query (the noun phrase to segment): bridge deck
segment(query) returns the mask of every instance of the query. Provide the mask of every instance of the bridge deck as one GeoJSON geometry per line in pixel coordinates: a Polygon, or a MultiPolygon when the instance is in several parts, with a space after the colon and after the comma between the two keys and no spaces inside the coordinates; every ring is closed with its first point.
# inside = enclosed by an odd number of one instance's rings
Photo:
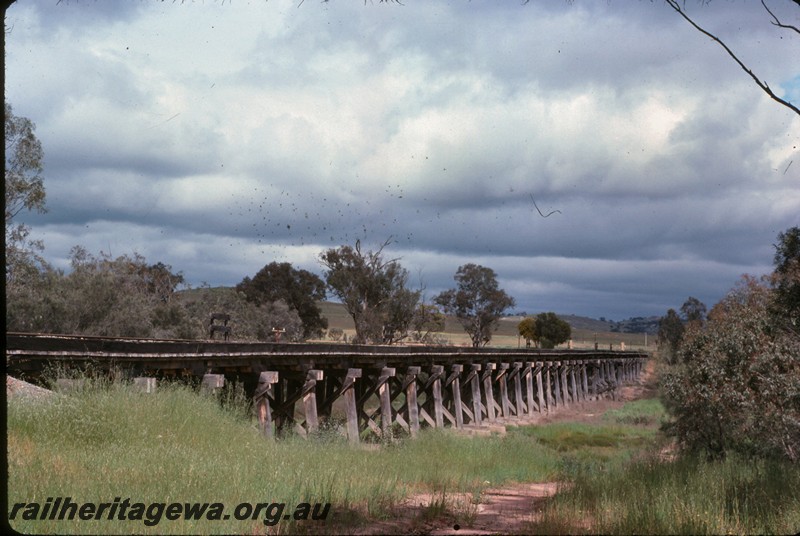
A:
{"type": "Polygon", "coordinates": [[[435,346],[363,345],[314,343],[231,342],[195,340],[162,340],[21,333],[6,333],[6,359],[9,372],[39,373],[46,362],[81,363],[92,361],[96,364],[113,363],[120,366],[165,373],[171,371],[239,368],[250,371],[268,370],[275,367],[305,370],[312,368],[335,369],[444,365],[462,364],[467,365],[501,361],[542,361],[608,359],[634,359],[647,357],[647,353],[635,351],[518,349],[435,346]]]}

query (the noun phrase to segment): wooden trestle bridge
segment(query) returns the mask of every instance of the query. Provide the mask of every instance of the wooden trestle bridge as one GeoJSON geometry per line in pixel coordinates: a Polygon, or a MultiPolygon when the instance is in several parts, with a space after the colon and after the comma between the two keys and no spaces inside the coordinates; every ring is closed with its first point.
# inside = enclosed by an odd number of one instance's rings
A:
{"type": "Polygon", "coordinates": [[[248,395],[253,397],[261,429],[267,436],[292,430],[303,435],[316,433],[322,423],[330,422],[336,405],[339,420],[350,440],[357,443],[361,433],[369,429],[380,438],[390,438],[398,426],[414,437],[422,426],[472,428],[529,421],[538,415],[578,403],[585,404],[613,394],[617,386],[638,380],[649,354],[637,351],[508,349],[441,346],[382,346],[305,343],[258,343],[137,339],[6,333],[6,356],[8,373],[35,379],[50,362],[73,368],[90,364],[97,370],[122,373],[151,389],[157,378],[176,376],[203,378],[201,385],[213,391],[224,386],[226,381],[241,381],[248,395]]]}

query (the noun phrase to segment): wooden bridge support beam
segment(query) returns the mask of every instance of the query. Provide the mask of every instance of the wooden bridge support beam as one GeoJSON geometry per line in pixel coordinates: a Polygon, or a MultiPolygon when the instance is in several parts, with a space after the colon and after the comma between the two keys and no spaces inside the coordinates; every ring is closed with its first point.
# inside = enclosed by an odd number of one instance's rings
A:
{"type": "MultiPolygon", "coordinates": [[[[413,415],[418,415],[414,428],[414,435],[419,428],[419,409],[416,399],[413,406],[409,404],[409,392],[413,390],[416,395],[417,381],[417,376],[421,367],[413,367],[402,379],[398,378],[394,367],[383,367],[378,371],[373,371],[363,375],[356,403],[357,412],[359,419],[359,430],[370,429],[384,441],[390,441],[392,437],[392,427],[396,423],[411,435],[412,429],[413,415]],[[378,407],[368,413],[364,406],[377,394],[378,407]],[[398,409],[394,408],[393,401],[402,395],[406,400],[398,409]],[[380,414],[380,428],[376,421],[380,414]]],[[[355,371],[360,369],[349,369],[355,371]]]]}
{"type": "Polygon", "coordinates": [[[451,373],[446,379],[443,385],[445,393],[449,394],[449,406],[447,398],[444,402],[444,413],[449,419],[452,425],[458,429],[462,429],[464,425],[464,416],[461,393],[461,384],[460,377],[463,371],[463,365],[457,364],[451,366],[451,373]]]}
{"type": "Polygon", "coordinates": [[[263,435],[270,438],[274,436],[272,410],[270,405],[274,404],[275,396],[273,385],[277,383],[279,375],[277,371],[264,371],[260,373],[258,383],[254,397],[256,412],[259,423],[259,427],[263,435]]]}
{"type": "Polygon", "coordinates": [[[425,395],[425,402],[419,408],[420,416],[432,427],[441,429],[444,425],[444,409],[442,401],[441,379],[444,373],[444,367],[441,365],[432,365],[430,375],[421,390],[425,395]]]}
{"type": "Polygon", "coordinates": [[[294,386],[294,381],[289,379],[285,374],[281,374],[275,386],[275,402],[272,407],[272,414],[276,435],[279,435],[288,428],[289,424],[294,422],[294,399],[290,403],[288,393],[294,386]]]}
{"type": "Polygon", "coordinates": [[[510,367],[509,363],[500,362],[499,365],[499,371],[495,379],[499,386],[499,392],[500,404],[496,404],[496,409],[500,409],[503,420],[506,420],[512,417],[511,403],[508,396],[508,386],[507,382],[508,378],[508,372],[510,367]]]}
{"type": "Polygon", "coordinates": [[[589,396],[588,375],[588,362],[584,360],[581,363],[581,375],[582,387],[583,399],[585,402],[590,400],[589,396]]]}
{"type": "Polygon", "coordinates": [[[303,407],[305,418],[305,426],[301,433],[309,434],[318,432],[319,428],[319,421],[317,411],[316,386],[318,381],[323,380],[324,374],[322,370],[311,369],[307,371],[305,382],[302,388],[302,393],[303,407]]]}
{"type": "MultiPolygon", "coordinates": [[[[396,369],[387,367],[364,374],[360,389],[356,381],[362,378],[362,368],[350,368],[344,375],[324,374],[322,370],[310,369],[302,376],[288,370],[282,379],[277,371],[260,372],[254,400],[260,428],[264,436],[273,437],[276,432],[290,424],[304,437],[319,430],[319,416],[328,414],[333,400],[342,397],[347,420],[345,431],[350,442],[358,444],[361,431],[370,428],[385,439],[391,438],[391,425],[396,421],[413,437],[417,436],[422,424],[437,428],[448,426],[463,428],[467,420],[474,427],[504,421],[524,421],[544,412],[605,397],[608,392],[614,397],[614,388],[638,380],[646,359],[611,359],[526,362],[497,362],[471,365],[465,376],[463,365],[451,365],[447,375],[442,365],[430,365],[430,374],[420,376],[422,369],[418,366],[407,367],[401,379],[396,379],[396,369]],[[368,416],[363,407],[366,401],[376,396],[381,405],[368,416]],[[295,403],[302,400],[304,421],[294,421],[295,403]],[[392,401],[402,394],[406,401],[397,411],[393,408],[392,401]],[[276,401],[276,388],[280,384],[283,388],[276,401]],[[317,396],[319,389],[326,394],[320,401],[317,396]],[[380,413],[380,428],[376,423],[380,413]]],[[[224,375],[206,375],[203,385],[205,390],[220,389],[224,384],[224,375]]]]}
{"type": "Polygon", "coordinates": [[[395,368],[383,367],[378,378],[378,390],[380,403],[381,421],[381,426],[382,436],[385,441],[391,438],[391,428],[393,421],[392,415],[391,396],[389,380],[395,377],[396,372],[395,368]]]}
{"type": "Polygon", "coordinates": [[[358,415],[358,409],[356,401],[356,390],[355,388],[356,380],[362,376],[362,370],[357,368],[349,368],[342,385],[341,392],[344,399],[346,419],[346,428],[348,440],[352,443],[358,443],[360,434],[358,415]]]}
{"type": "Polygon", "coordinates": [[[599,392],[598,387],[600,380],[600,360],[594,360],[590,362],[590,373],[591,377],[589,389],[590,400],[594,401],[599,398],[599,392]]]}
{"type": "Polygon", "coordinates": [[[151,393],[155,392],[157,384],[157,379],[154,377],[134,377],[134,386],[142,392],[147,393],[151,393]]]}
{"type": "Polygon", "coordinates": [[[496,422],[496,416],[495,407],[496,403],[494,398],[492,373],[496,368],[496,363],[487,363],[484,368],[481,377],[484,389],[484,406],[486,413],[486,417],[489,422],[493,424],[496,422]]]}
{"type": "Polygon", "coordinates": [[[205,374],[200,385],[200,390],[202,393],[215,394],[225,386],[225,378],[223,374],[205,374]]]}
{"type": "Polygon", "coordinates": [[[568,366],[566,361],[564,362],[557,362],[558,367],[559,389],[561,397],[560,401],[563,408],[568,405],[567,370],[568,366]]]}
{"type": "Polygon", "coordinates": [[[553,409],[556,410],[563,407],[563,400],[561,390],[561,383],[560,374],[562,363],[560,362],[553,362],[551,365],[551,369],[553,384],[553,392],[554,398],[553,409]]]}
{"type": "Polygon", "coordinates": [[[586,363],[584,360],[580,360],[578,365],[577,376],[578,387],[580,395],[580,401],[585,404],[587,401],[587,396],[588,384],[584,382],[584,376],[586,372],[586,363]]]}
{"type": "Polygon", "coordinates": [[[608,363],[603,360],[598,361],[599,369],[599,381],[598,398],[604,398],[607,396],[608,390],[603,391],[603,387],[609,383],[608,372],[608,363]]]}
{"type": "Polygon", "coordinates": [[[317,413],[317,401],[316,392],[317,382],[323,378],[324,374],[322,370],[308,369],[303,374],[294,371],[282,373],[275,385],[275,398],[272,407],[272,419],[275,425],[276,433],[284,433],[291,430],[304,437],[310,432],[317,432],[319,423],[317,413]],[[304,421],[300,422],[296,421],[296,403],[302,400],[304,421]]]}
{"type": "Polygon", "coordinates": [[[576,380],[576,371],[578,366],[577,361],[569,361],[569,377],[571,392],[571,400],[573,404],[577,404],[580,400],[577,381],[576,380]]]}
{"type": "Polygon", "coordinates": [[[534,413],[539,409],[536,400],[536,393],[534,386],[535,364],[532,362],[524,362],[520,375],[525,380],[525,401],[527,406],[525,412],[527,417],[529,418],[533,417],[534,413]]]}
{"type": "Polygon", "coordinates": [[[515,415],[517,419],[522,419],[529,413],[523,401],[522,384],[522,369],[523,364],[520,362],[514,362],[510,374],[510,378],[513,383],[514,397],[515,415]]]}
{"type": "Polygon", "coordinates": [[[535,362],[535,370],[537,395],[538,399],[538,410],[540,414],[545,412],[547,408],[545,401],[546,394],[544,390],[543,381],[542,377],[543,373],[544,364],[541,362],[535,362]]]}
{"type": "Polygon", "coordinates": [[[605,360],[606,370],[606,379],[611,387],[609,391],[608,391],[612,399],[616,401],[616,391],[619,386],[619,382],[617,377],[616,364],[613,360],[605,360]]]}
{"type": "Polygon", "coordinates": [[[420,428],[419,419],[419,410],[417,398],[417,376],[421,371],[421,367],[415,366],[411,366],[406,369],[406,374],[403,381],[402,390],[406,396],[406,400],[408,431],[412,437],[416,437],[420,428]]]}
{"type": "Polygon", "coordinates": [[[610,380],[609,364],[606,360],[600,360],[600,389],[599,393],[601,398],[606,398],[611,390],[607,388],[603,390],[604,387],[610,386],[611,378],[610,380]]]}
{"type": "MultiPolygon", "coordinates": [[[[469,384],[470,388],[469,392],[472,405],[471,425],[477,426],[481,426],[482,422],[482,408],[480,382],[480,372],[483,367],[479,364],[470,364],[470,371],[464,382],[465,386],[469,384]]],[[[465,414],[469,411],[465,405],[464,407],[465,414]]]]}

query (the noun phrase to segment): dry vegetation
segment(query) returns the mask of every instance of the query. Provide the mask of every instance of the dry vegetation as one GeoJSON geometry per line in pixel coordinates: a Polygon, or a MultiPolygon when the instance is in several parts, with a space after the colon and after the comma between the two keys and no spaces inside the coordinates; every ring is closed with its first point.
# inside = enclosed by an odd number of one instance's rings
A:
{"type": "MultiPolygon", "coordinates": [[[[643,349],[650,351],[655,349],[655,336],[638,333],[616,333],[609,331],[597,331],[589,329],[573,327],[572,333],[573,347],[577,349],[588,349],[593,348],[596,341],[600,349],[608,349],[611,344],[615,350],[620,350],[620,343],[625,343],[626,349],[638,350],[643,349]]],[[[523,317],[508,317],[500,320],[498,329],[495,333],[489,346],[503,348],[513,348],[524,347],[525,341],[518,338],[517,325],[523,317]]],[[[348,336],[348,340],[352,339],[355,332],[352,320],[342,305],[334,302],[320,302],[320,306],[323,316],[328,319],[330,329],[341,329],[348,336]]],[[[444,332],[440,335],[449,344],[456,346],[470,346],[471,342],[469,337],[455,318],[447,317],[444,332]]]]}

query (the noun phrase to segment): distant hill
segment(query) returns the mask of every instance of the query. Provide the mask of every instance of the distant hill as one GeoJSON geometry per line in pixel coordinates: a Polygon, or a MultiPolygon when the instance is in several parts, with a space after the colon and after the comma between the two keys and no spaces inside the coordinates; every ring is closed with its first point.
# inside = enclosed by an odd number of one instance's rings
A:
{"type": "MultiPolygon", "coordinates": [[[[652,335],[657,334],[659,317],[633,317],[619,322],[576,315],[557,315],[562,319],[569,323],[573,330],[575,336],[584,335],[590,338],[592,333],[646,333],[652,335]]],[[[323,316],[329,320],[329,328],[337,328],[345,330],[354,330],[353,322],[343,304],[329,301],[318,302],[323,316]]],[[[511,315],[501,319],[496,334],[517,337],[517,324],[525,317],[521,315],[511,315]]],[[[445,332],[452,333],[463,333],[463,329],[454,317],[447,317],[445,332]]],[[[198,289],[179,291],[187,301],[194,299],[198,289]]],[[[221,293],[233,292],[233,287],[218,287],[210,290],[221,293]]],[[[535,316],[535,314],[529,314],[525,316],[535,316]]]]}
{"type": "MultiPolygon", "coordinates": [[[[576,330],[583,330],[595,332],[611,332],[614,325],[614,323],[609,321],[596,319],[577,315],[569,315],[559,314],[558,317],[570,324],[571,327],[576,330]]],[[[515,325],[525,317],[517,315],[504,318],[511,321],[515,321],[515,325]]],[[[525,316],[535,317],[537,314],[529,314],[525,316]]]]}
{"type": "MultiPolygon", "coordinates": [[[[558,315],[559,318],[568,322],[573,329],[600,333],[604,332],[619,333],[635,333],[655,335],[658,333],[658,326],[660,317],[656,316],[644,317],[633,317],[619,321],[607,320],[602,317],[598,319],[575,315],[558,315]]],[[[522,320],[523,316],[516,316],[507,318],[511,319],[522,320]]]]}
{"type": "Polygon", "coordinates": [[[634,317],[618,322],[614,322],[611,331],[621,333],[646,333],[651,335],[655,335],[658,333],[660,317],[656,316],[652,316],[648,317],[634,317]]]}

